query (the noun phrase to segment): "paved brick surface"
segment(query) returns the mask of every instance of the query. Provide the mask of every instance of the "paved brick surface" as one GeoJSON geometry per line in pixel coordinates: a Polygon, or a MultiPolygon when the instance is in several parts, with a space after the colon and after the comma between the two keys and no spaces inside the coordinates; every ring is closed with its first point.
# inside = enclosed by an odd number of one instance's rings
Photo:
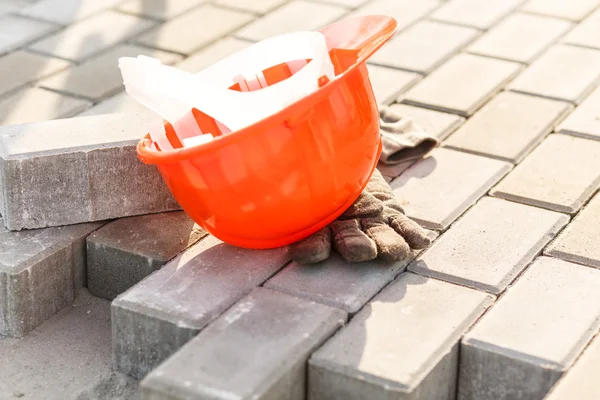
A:
{"type": "Polygon", "coordinates": [[[510,164],[501,161],[441,148],[433,151],[430,157],[418,162],[391,183],[392,188],[397,197],[402,203],[407,215],[429,229],[444,230],[459,216],[473,204],[510,170],[510,164]]]}
{"type": "Polygon", "coordinates": [[[67,68],[72,64],[63,60],[41,56],[23,51],[17,51],[0,57],[0,76],[6,77],[10,75],[11,79],[4,79],[0,80],[0,98],[7,93],[42,78],[67,68]]]}
{"type": "Polygon", "coordinates": [[[89,116],[106,114],[117,113],[142,114],[148,112],[147,108],[135,100],[125,92],[121,92],[117,94],[99,102],[95,105],[76,115],[79,116],[89,116]]]}
{"type": "Polygon", "coordinates": [[[600,8],[591,15],[583,22],[575,28],[564,38],[563,42],[597,49],[600,49],[600,8]]]}
{"type": "Polygon", "coordinates": [[[471,45],[467,50],[471,53],[529,64],[554,42],[573,26],[570,22],[555,18],[521,13],[516,13],[503,20],[471,45]]]}
{"type": "Polygon", "coordinates": [[[596,140],[600,140],[600,113],[597,112],[600,108],[600,86],[582,102],[556,129],[558,132],[596,140]]]}
{"type": "Polygon", "coordinates": [[[568,223],[569,218],[565,215],[550,211],[492,198],[486,196],[471,209],[414,262],[409,267],[410,271],[496,294],[501,293],[559,231],[568,223]]]}
{"type": "Polygon", "coordinates": [[[461,360],[458,398],[462,400],[492,400],[517,398],[542,399],[554,383],[573,362],[599,328],[600,322],[600,292],[596,289],[600,283],[600,271],[594,269],[549,258],[541,258],[536,261],[464,338],[461,347],[461,360]]]}
{"type": "Polygon", "coordinates": [[[188,55],[207,45],[250,21],[252,15],[236,11],[216,7],[210,4],[200,6],[153,29],[137,38],[134,42],[147,46],[176,52],[188,55]]]}
{"type": "Polygon", "coordinates": [[[85,270],[85,237],[102,224],[87,224],[18,232],[7,231],[2,225],[2,219],[0,219],[0,336],[22,337],[72,302],[77,291],[83,287],[83,278],[85,270]]]}
{"type": "Polygon", "coordinates": [[[113,342],[113,352],[117,369],[136,378],[141,378],[172,354],[229,307],[271,276],[288,262],[289,256],[286,248],[263,251],[255,251],[233,247],[220,242],[213,237],[208,237],[190,248],[163,267],[118,297],[112,304],[113,342]]]}
{"type": "Polygon", "coordinates": [[[508,85],[509,89],[520,92],[550,98],[569,101],[578,104],[595,87],[600,77],[600,51],[596,50],[564,45],[556,45],[551,48],[508,85]]]}
{"type": "Polygon", "coordinates": [[[35,19],[47,21],[62,25],[66,25],[85,18],[104,10],[111,8],[123,0],[42,0],[20,10],[19,14],[35,19]]]}
{"type": "Polygon", "coordinates": [[[228,0],[217,0],[214,2],[218,5],[223,5],[229,7],[235,8],[246,11],[259,14],[265,14],[270,11],[286,3],[289,0],[258,0],[250,1],[228,0]]]}
{"type": "Polygon", "coordinates": [[[397,95],[412,86],[419,81],[420,75],[415,73],[398,70],[381,66],[368,64],[369,78],[378,104],[387,104],[393,102],[397,95]]]}
{"type": "Polygon", "coordinates": [[[487,156],[514,163],[518,163],[552,131],[558,121],[559,121],[573,109],[569,103],[509,92],[503,92],[495,97],[463,125],[443,144],[447,147],[462,150],[476,154],[487,156]]]}
{"type": "Polygon", "coordinates": [[[461,25],[471,26],[482,30],[486,30],[492,26],[522,2],[522,0],[508,0],[493,2],[483,2],[476,0],[450,0],[432,14],[432,18],[461,25]]]}
{"type": "Polygon", "coordinates": [[[421,0],[417,2],[410,0],[373,0],[366,3],[354,11],[344,16],[344,18],[349,18],[366,15],[389,15],[395,18],[398,22],[398,29],[401,30],[405,28],[426,16],[441,4],[439,0],[421,0]]]}
{"type": "Polygon", "coordinates": [[[560,0],[528,0],[521,8],[522,10],[538,14],[558,17],[574,21],[580,21],[590,14],[596,7],[600,6],[600,1],[596,0],[571,0],[567,2],[560,0]]]}
{"type": "Polygon", "coordinates": [[[600,364],[600,336],[596,336],[573,367],[563,377],[553,388],[550,393],[545,399],[548,400],[568,400],[572,399],[585,400],[593,400],[597,398],[600,393],[600,383],[597,378],[598,368],[600,364]]]}
{"type": "Polygon", "coordinates": [[[130,0],[120,3],[117,9],[124,12],[144,17],[162,20],[169,20],[186,12],[191,10],[200,5],[207,2],[207,0],[164,0],[158,1],[136,0],[130,0]]]}
{"type": "Polygon", "coordinates": [[[159,269],[171,259],[207,234],[182,211],[148,215],[119,219],[104,226],[92,234],[87,239],[87,286],[91,294],[98,297],[111,300],[131,287],[153,272],[159,269]]]}
{"type": "Polygon", "coordinates": [[[600,268],[600,250],[596,244],[598,228],[600,225],[600,195],[596,195],[590,202],[575,218],[572,222],[545,251],[546,255],[557,257],[565,260],[600,268]]]}
{"type": "Polygon", "coordinates": [[[600,186],[600,143],[593,141],[562,135],[551,135],[491,191],[492,195],[510,200],[567,213],[575,213],[593,194],[600,186]]]}
{"type": "Polygon", "coordinates": [[[380,50],[373,55],[371,62],[381,65],[412,71],[425,74],[430,72],[449,58],[478,36],[478,31],[472,28],[458,26],[432,21],[422,21],[412,26],[394,37],[380,50]]]}
{"type": "Polygon", "coordinates": [[[216,62],[230,55],[247,47],[253,43],[246,41],[231,37],[227,37],[216,42],[204,48],[200,51],[181,61],[176,64],[176,67],[183,70],[196,73],[216,62]]]}
{"type": "Polygon", "coordinates": [[[455,392],[458,367],[458,342],[461,336],[492,302],[491,296],[465,288],[411,274],[405,272],[353,318],[347,326],[315,352],[309,362],[309,396],[310,400],[333,399],[438,399],[452,398],[455,392]]]}
{"type": "Polygon", "coordinates": [[[36,21],[18,16],[9,14],[0,16],[0,55],[22,47],[33,41],[45,36],[58,29],[58,26],[44,21],[36,21]]]}
{"type": "Polygon", "coordinates": [[[135,154],[135,146],[147,124],[156,120],[153,115],[116,114],[110,115],[42,122],[37,124],[0,127],[1,199],[0,204],[6,225],[10,230],[28,229],[110,219],[179,209],[155,167],[141,163],[135,154]],[[49,197],[54,201],[46,201],[49,197]]]}
{"type": "Polygon", "coordinates": [[[470,116],[501,89],[511,79],[521,70],[519,64],[501,60],[496,60],[468,54],[460,54],[451,59],[420,82],[399,99],[408,104],[454,113],[464,116],[470,116]]]}
{"type": "Polygon", "coordinates": [[[142,392],[148,398],[185,398],[227,400],[235,398],[304,400],[306,388],[306,361],[314,349],[335,332],[346,321],[346,315],[343,311],[262,288],[258,288],[245,297],[186,345],[176,354],[145,378],[142,384],[142,392]]]}

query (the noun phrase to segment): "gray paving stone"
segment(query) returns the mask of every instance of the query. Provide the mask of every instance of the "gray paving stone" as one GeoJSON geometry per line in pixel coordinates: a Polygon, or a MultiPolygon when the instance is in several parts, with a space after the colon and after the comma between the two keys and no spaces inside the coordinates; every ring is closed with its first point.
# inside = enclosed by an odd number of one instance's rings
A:
{"type": "Polygon", "coordinates": [[[109,223],[87,237],[87,286],[91,294],[104,299],[111,300],[131,287],[153,272],[159,269],[171,259],[207,234],[184,213],[181,211],[124,218],[109,223]]]}
{"type": "Polygon", "coordinates": [[[149,31],[136,38],[134,42],[147,46],[176,52],[188,55],[192,53],[251,21],[253,17],[249,14],[213,6],[212,4],[204,4],[149,31]]]}
{"type": "Polygon", "coordinates": [[[400,93],[405,91],[419,81],[421,77],[418,74],[375,65],[368,64],[367,66],[369,74],[369,78],[378,104],[387,104],[393,102],[396,96],[400,93]]]}
{"type": "Polygon", "coordinates": [[[256,0],[250,1],[228,0],[216,0],[216,4],[238,9],[258,14],[265,14],[280,6],[289,0],[256,0]]]}
{"type": "Polygon", "coordinates": [[[117,8],[120,11],[144,17],[162,20],[169,20],[191,10],[196,7],[206,2],[208,0],[162,0],[158,1],[138,0],[130,0],[121,3],[117,8]]]}
{"type": "Polygon", "coordinates": [[[511,62],[486,58],[467,54],[459,54],[426,77],[404,95],[397,100],[405,103],[457,114],[464,116],[470,116],[491,98],[499,92],[521,69],[519,64],[511,62]]]}
{"type": "Polygon", "coordinates": [[[509,0],[489,2],[482,2],[478,0],[450,0],[432,14],[432,18],[441,21],[450,22],[456,24],[469,26],[484,30],[488,29],[518,6],[524,0],[509,0]]]}
{"type": "Polygon", "coordinates": [[[597,378],[598,374],[598,367],[600,364],[600,336],[596,336],[583,353],[581,357],[552,389],[545,400],[569,400],[573,399],[582,400],[596,400],[600,394],[600,382],[597,378]]]}
{"type": "Polygon", "coordinates": [[[144,397],[149,400],[166,399],[199,399],[223,400],[249,398],[258,400],[277,399],[305,400],[306,382],[306,363],[311,353],[346,321],[346,315],[343,311],[262,288],[257,288],[239,302],[143,380],[141,386],[144,397]]]}
{"type": "Polygon", "coordinates": [[[282,248],[260,251],[237,248],[224,244],[213,237],[208,237],[191,247],[168,263],[162,268],[116,298],[112,303],[113,339],[113,354],[118,371],[140,379],[172,354],[233,304],[271,276],[289,261],[288,248],[282,248]]]}
{"type": "Polygon", "coordinates": [[[397,197],[402,203],[407,215],[415,220],[428,229],[444,230],[492,187],[499,180],[510,170],[510,164],[495,160],[442,148],[438,148],[433,151],[430,156],[416,163],[391,183],[392,188],[397,197]]]}
{"type": "Polygon", "coordinates": [[[0,57],[0,76],[6,77],[10,75],[10,79],[0,79],[0,97],[9,92],[28,84],[30,84],[40,79],[52,74],[68,68],[71,64],[63,60],[41,56],[23,51],[17,51],[0,57]]]}
{"type": "Polygon", "coordinates": [[[597,112],[600,110],[600,87],[598,87],[570,114],[565,119],[556,129],[557,132],[591,139],[600,140],[600,113],[597,112]]]}
{"type": "Polygon", "coordinates": [[[568,101],[578,104],[594,89],[600,78],[600,51],[558,44],[552,47],[541,56],[509,84],[508,88],[514,91],[549,98],[568,101]]]}
{"type": "Polygon", "coordinates": [[[83,19],[99,12],[113,7],[123,0],[41,0],[19,10],[19,14],[35,19],[48,21],[54,23],[62,25],[68,25],[76,21],[83,19]]]}
{"type": "Polygon", "coordinates": [[[171,65],[180,60],[181,56],[174,54],[127,44],[120,45],[105,53],[87,60],[81,64],[42,80],[38,84],[39,86],[68,94],[72,94],[94,100],[98,100],[116,93],[124,89],[122,76],[118,66],[118,58],[123,57],[135,57],[139,55],[144,55],[161,60],[166,65],[171,65]]]}
{"type": "Polygon", "coordinates": [[[319,0],[322,1],[320,2],[340,5],[351,9],[356,8],[366,3],[371,0],[319,0]]]}
{"type": "Polygon", "coordinates": [[[566,19],[574,21],[581,21],[597,7],[600,5],[600,0],[571,0],[567,1],[559,0],[528,0],[521,8],[522,10],[537,14],[552,16],[566,19]]]}
{"type": "Polygon", "coordinates": [[[597,289],[600,284],[600,271],[555,259],[543,257],[536,260],[496,304],[462,340],[458,400],[499,400],[516,399],[541,400],[555,382],[574,361],[597,331],[600,324],[600,293],[597,289]]]}
{"type": "Polygon", "coordinates": [[[552,134],[504,179],[490,191],[493,196],[545,208],[556,211],[572,214],[578,211],[600,186],[600,143],[564,135],[552,134]]]}
{"type": "Polygon", "coordinates": [[[600,194],[594,197],[582,210],[569,225],[545,251],[546,255],[557,257],[565,260],[600,268],[600,249],[597,245],[598,235],[598,228],[600,225],[600,194]]]}
{"type": "Polygon", "coordinates": [[[100,13],[80,21],[31,45],[29,49],[41,54],[50,55],[78,62],[102,52],[117,44],[129,39],[154,26],[155,22],[110,10],[100,13]]]}
{"type": "Polygon", "coordinates": [[[445,142],[444,146],[515,163],[519,162],[550,133],[559,121],[573,109],[572,105],[564,102],[509,92],[502,92],[485,105],[472,117],[467,121],[445,142]]]}
{"type": "Polygon", "coordinates": [[[76,115],[79,116],[87,116],[108,114],[115,113],[127,113],[134,114],[147,113],[148,109],[123,91],[111,97],[101,101],[95,105],[76,115]]]}
{"type": "Polygon", "coordinates": [[[235,33],[236,37],[252,41],[259,41],[270,37],[289,32],[297,31],[316,30],[333,22],[342,16],[347,10],[341,7],[328,4],[316,3],[303,0],[292,0],[281,7],[254,21],[235,33]]]}
{"type": "Polygon", "coordinates": [[[467,48],[470,53],[529,64],[568,30],[573,26],[570,22],[555,18],[521,13],[516,13],[507,17],[496,26],[467,48]]]}
{"type": "Polygon", "coordinates": [[[566,43],[598,49],[600,49],[600,8],[593,13],[566,35],[562,41],[566,43]]]}
{"type": "Polygon", "coordinates": [[[13,230],[37,228],[78,223],[175,210],[180,208],[169,192],[155,166],[142,164],[135,153],[135,147],[149,124],[155,121],[155,115],[148,114],[119,114],[58,120],[40,123],[0,127],[1,214],[8,229],[13,230]]]}
{"type": "Polygon", "coordinates": [[[19,232],[10,232],[3,227],[0,218],[0,335],[19,337],[23,336],[72,302],[77,291],[83,287],[84,282],[83,278],[85,270],[85,237],[94,230],[100,227],[101,223],[75,225],[71,226],[19,232]]]}
{"type": "Polygon", "coordinates": [[[485,291],[495,294],[501,293],[544,247],[568,223],[569,218],[563,214],[497,199],[485,197],[456,222],[452,226],[434,245],[419,256],[408,268],[412,272],[485,291]]]}
{"type": "Polygon", "coordinates": [[[421,127],[426,132],[437,137],[441,141],[445,139],[457,129],[465,120],[464,118],[456,115],[408,105],[396,103],[390,106],[390,109],[407,116],[413,119],[415,123],[421,127]]]}
{"type": "Polygon", "coordinates": [[[350,18],[358,16],[373,15],[387,15],[396,19],[398,23],[398,29],[402,30],[424,17],[441,4],[439,0],[421,0],[417,2],[410,0],[371,0],[354,11],[344,16],[344,18],[350,18]]]}
{"type": "Polygon", "coordinates": [[[38,88],[26,88],[3,97],[0,101],[0,125],[12,125],[33,123],[51,120],[61,118],[67,118],[73,116],[89,107],[92,104],[88,101],[64,95],[38,88]]]}
{"type": "Polygon", "coordinates": [[[42,21],[36,21],[18,16],[6,14],[0,16],[0,55],[4,54],[26,45],[58,29],[56,25],[42,21]]]}
{"type": "Polygon", "coordinates": [[[478,35],[478,31],[472,28],[456,26],[433,21],[420,21],[394,37],[370,58],[371,63],[427,74],[432,71],[474,39],[478,35]]]}
{"type": "Polygon", "coordinates": [[[492,302],[492,297],[476,291],[408,273],[404,273],[390,285],[351,320],[349,324],[313,354],[309,362],[309,400],[332,399],[363,399],[442,400],[454,398],[458,368],[458,340],[492,302]]]}
{"type": "Polygon", "coordinates": [[[231,37],[227,37],[222,39],[177,63],[175,67],[186,71],[196,73],[224,58],[249,46],[252,43],[231,37]]]}

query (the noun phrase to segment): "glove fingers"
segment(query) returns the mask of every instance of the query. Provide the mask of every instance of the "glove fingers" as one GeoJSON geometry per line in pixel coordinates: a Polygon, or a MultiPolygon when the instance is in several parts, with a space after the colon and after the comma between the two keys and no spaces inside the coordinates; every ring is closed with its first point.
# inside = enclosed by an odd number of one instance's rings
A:
{"type": "Polygon", "coordinates": [[[362,222],[364,231],[376,243],[380,259],[387,261],[399,261],[408,259],[411,254],[411,250],[404,238],[388,225],[386,219],[382,217],[364,219],[362,222]]]}
{"type": "Polygon", "coordinates": [[[329,258],[331,250],[331,230],[328,226],[323,228],[314,234],[302,240],[295,243],[290,246],[291,249],[292,259],[299,264],[309,264],[321,262],[329,258]]]}
{"type": "Polygon", "coordinates": [[[386,182],[381,173],[377,168],[375,170],[366,187],[364,192],[367,192],[379,200],[383,201],[395,199],[395,195],[394,195],[392,190],[388,183],[386,182]]]}
{"type": "Polygon", "coordinates": [[[357,200],[340,216],[340,219],[346,219],[363,218],[372,217],[380,214],[383,210],[383,206],[381,202],[372,195],[365,190],[361,194],[357,200]]]}
{"type": "Polygon", "coordinates": [[[430,245],[431,239],[427,236],[427,232],[418,224],[401,213],[393,213],[389,218],[389,223],[392,228],[405,239],[412,249],[423,249],[430,245]]]}
{"type": "Polygon", "coordinates": [[[350,262],[361,262],[375,259],[377,256],[377,246],[360,228],[358,220],[354,219],[350,220],[339,220],[335,221],[330,225],[333,233],[333,246],[343,258],[350,262]]]}

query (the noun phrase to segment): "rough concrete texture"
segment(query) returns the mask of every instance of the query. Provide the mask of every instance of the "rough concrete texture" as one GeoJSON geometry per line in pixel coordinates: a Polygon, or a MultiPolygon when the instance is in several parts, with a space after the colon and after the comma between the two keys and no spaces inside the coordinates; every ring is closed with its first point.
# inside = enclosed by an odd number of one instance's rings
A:
{"type": "Polygon", "coordinates": [[[413,272],[496,294],[501,293],[559,231],[568,223],[569,219],[566,215],[502,200],[486,197],[479,202],[451,227],[433,246],[418,257],[408,268],[413,272]]]}
{"type": "Polygon", "coordinates": [[[196,224],[183,211],[173,212],[123,218],[109,223],[87,237],[87,287],[92,295],[106,299],[111,300],[131,287],[156,270],[160,268],[171,259],[206,235],[205,231],[196,224]]]}
{"type": "Polygon", "coordinates": [[[0,212],[4,217],[4,224],[11,230],[30,229],[109,219],[128,216],[175,210],[180,208],[169,192],[155,166],[143,164],[136,155],[135,148],[140,138],[144,136],[148,125],[157,120],[153,114],[148,112],[139,114],[114,114],[50,121],[32,124],[0,127],[0,212]]]}
{"type": "Polygon", "coordinates": [[[600,362],[600,336],[596,336],[570,370],[562,377],[545,398],[545,400],[597,400],[600,396],[600,381],[598,377],[600,362]]]}
{"type": "Polygon", "coordinates": [[[393,400],[444,400],[453,398],[455,392],[458,368],[458,342],[461,336],[492,302],[492,296],[469,289],[405,272],[378,295],[337,334],[314,353],[309,362],[309,400],[335,399],[354,400],[362,399],[393,400]]]}
{"type": "Polygon", "coordinates": [[[598,87],[558,126],[556,130],[561,133],[597,140],[600,140],[600,119],[597,115],[597,110],[600,109],[600,87],[598,87]]]}
{"type": "Polygon", "coordinates": [[[600,142],[582,139],[564,135],[554,134],[549,136],[521,163],[498,184],[489,193],[494,196],[539,207],[547,208],[556,211],[572,214],[578,211],[600,186],[600,142]]]}
{"type": "Polygon", "coordinates": [[[346,313],[341,310],[297,298],[263,288],[257,288],[234,306],[145,378],[141,384],[144,400],[189,399],[210,400],[251,399],[258,400],[277,399],[304,400],[306,387],[306,362],[311,353],[346,321],[346,313]]]}
{"type": "Polygon", "coordinates": [[[101,223],[86,224],[17,232],[10,232],[2,227],[0,217],[0,335],[21,337],[70,304],[76,294],[84,285],[86,263],[85,248],[85,238],[94,230],[100,227],[101,223]]]}
{"type": "Polygon", "coordinates": [[[498,2],[486,3],[476,0],[454,0],[446,3],[431,14],[433,19],[456,24],[470,26],[483,30],[488,29],[501,19],[512,10],[516,8],[523,0],[507,0],[498,2]]]}
{"type": "Polygon", "coordinates": [[[92,383],[84,388],[73,400],[140,400],[139,382],[132,378],[118,372],[111,371],[106,373],[101,374],[98,380],[92,383]]]}
{"type": "Polygon", "coordinates": [[[225,310],[271,276],[289,261],[288,248],[259,251],[237,248],[224,244],[211,236],[191,247],[157,271],[115,299],[112,304],[113,344],[113,353],[118,370],[136,378],[141,378],[188,341],[225,310]]]}
{"type": "Polygon", "coordinates": [[[496,304],[462,340],[458,400],[501,400],[516,399],[541,400],[568,367],[572,364],[591,338],[596,334],[600,325],[600,271],[595,269],[541,256],[536,260],[496,304]]]}
{"type": "Polygon", "coordinates": [[[442,148],[438,148],[432,152],[430,156],[416,163],[403,173],[390,184],[397,198],[401,201],[407,216],[415,220],[428,229],[444,230],[458,217],[483,195],[510,170],[510,164],[500,161],[442,148]]]}
{"type": "Polygon", "coordinates": [[[70,400],[76,398],[77,394],[89,385],[93,385],[100,377],[110,373],[111,366],[110,351],[110,303],[93,297],[83,290],[72,305],[50,319],[33,331],[26,338],[18,339],[0,338],[0,400],[13,400],[21,398],[25,400],[70,400]]]}
{"type": "Polygon", "coordinates": [[[600,194],[597,194],[590,202],[575,218],[571,224],[546,248],[545,253],[547,255],[590,266],[600,268],[600,246],[598,246],[598,233],[600,229],[600,194]]]}

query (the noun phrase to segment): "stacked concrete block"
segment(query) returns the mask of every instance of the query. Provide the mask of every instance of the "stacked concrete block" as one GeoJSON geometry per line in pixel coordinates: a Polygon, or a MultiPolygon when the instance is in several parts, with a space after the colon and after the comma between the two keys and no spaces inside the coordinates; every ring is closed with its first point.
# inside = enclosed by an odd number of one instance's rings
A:
{"type": "Polygon", "coordinates": [[[224,244],[211,236],[194,245],[168,263],[162,268],[116,298],[112,303],[113,351],[117,369],[138,379],[144,376],[193,337],[224,311],[274,274],[289,261],[288,248],[280,248],[261,251],[238,248],[224,244]]]}
{"type": "Polygon", "coordinates": [[[147,400],[173,400],[196,399],[209,400],[251,399],[260,400],[277,399],[304,400],[306,393],[306,362],[312,352],[346,321],[346,313],[337,309],[262,288],[258,288],[242,299],[207,328],[145,378],[141,384],[143,398],[147,400]]]}
{"type": "Polygon", "coordinates": [[[155,166],[142,164],[135,153],[135,148],[140,138],[144,136],[149,125],[157,119],[150,113],[134,114],[118,114],[59,120],[31,124],[0,127],[0,212],[3,216],[6,227],[11,230],[30,229],[103,220],[179,209],[155,166]]]}

